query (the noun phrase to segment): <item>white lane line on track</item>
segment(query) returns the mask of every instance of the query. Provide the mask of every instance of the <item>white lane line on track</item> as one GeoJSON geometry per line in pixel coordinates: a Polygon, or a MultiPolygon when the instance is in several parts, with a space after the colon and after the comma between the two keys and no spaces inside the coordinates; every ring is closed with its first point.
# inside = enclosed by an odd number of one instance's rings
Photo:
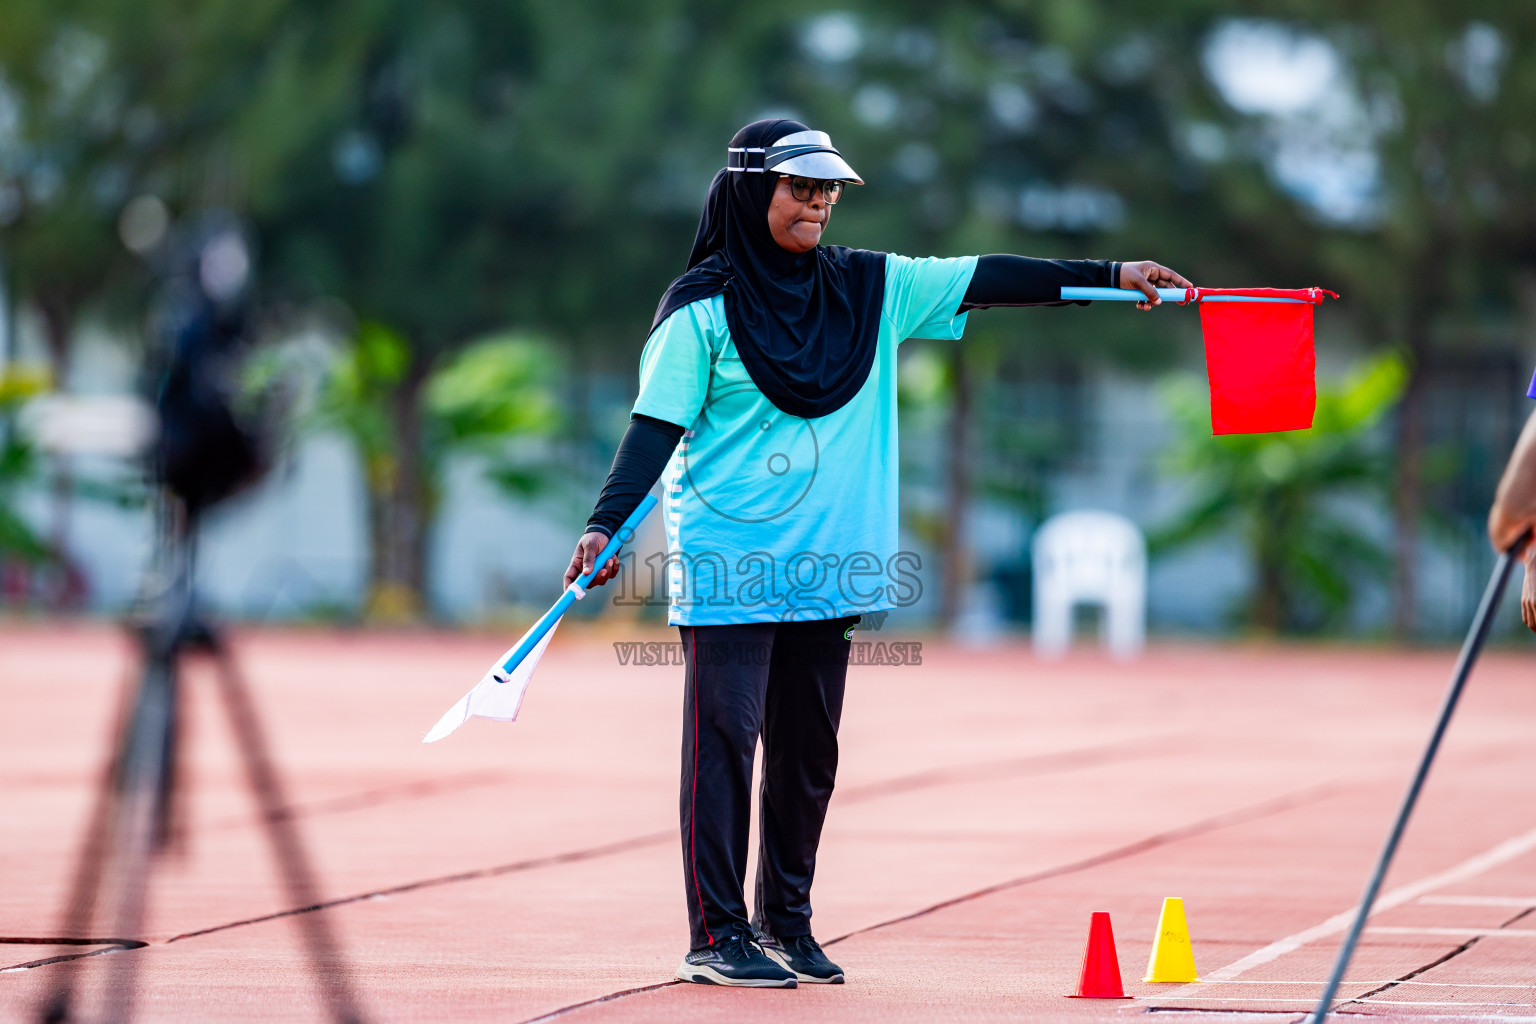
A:
{"type": "MultiPolygon", "coordinates": [[[[1536,989],[1536,984],[1514,983],[1461,983],[1409,980],[1387,979],[1379,981],[1358,980],[1347,982],[1351,986],[1409,985],[1416,986],[1462,988],[1525,989],[1536,989]]],[[[1268,987],[1277,986],[1309,986],[1318,989],[1324,984],[1324,980],[1310,980],[1302,981],[1264,979],[1260,980],[1205,981],[1200,984],[1202,988],[1208,985],[1243,985],[1268,987]]],[[[1138,997],[1148,999],[1159,998],[1154,996],[1138,997]]]]}
{"type": "MultiPolygon", "coordinates": [[[[1142,1010],[1130,1004],[1132,1008],[1142,1012],[1158,1014],[1160,1018],[1169,1019],[1177,1015],[1207,1019],[1218,1014],[1226,1021],[1239,1020],[1244,1016],[1272,1016],[1295,1014],[1295,1010],[1272,1009],[1236,1010],[1211,1008],[1150,1006],[1142,1010]]],[[[1450,1015],[1432,1014],[1414,1014],[1412,1020],[1417,1024],[1431,1024],[1442,1021],[1452,1024],[1467,1024],[1469,1017],[1465,1014],[1450,1015]]],[[[1536,1016],[1519,1016],[1508,1014],[1490,1015],[1486,1013],[1470,1019],[1505,1024],[1536,1024],[1536,1016]]],[[[1476,1006],[1484,1004],[1471,1003],[1458,1005],[1476,1006]]]]}
{"type": "MultiPolygon", "coordinates": [[[[1203,979],[1200,983],[1202,988],[1208,985],[1233,984],[1242,985],[1262,985],[1266,986],[1279,985],[1308,985],[1316,987],[1323,985],[1325,981],[1289,980],[1280,981],[1270,980],[1257,981],[1237,980],[1222,981],[1218,980],[1203,979]]],[[[1395,983],[1395,979],[1389,979],[1385,981],[1350,981],[1350,985],[1378,985],[1395,983]]]]}
{"type": "Polygon", "coordinates": [[[1370,926],[1366,928],[1366,933],[1389,935],[1404,935],[1445,936],[1463,938],[1486,937],[1536,938],[1536,929],[1508,929],[1469,927],[1463,928],[1449,927],[1370,926]]]}
{"type": "Polygon", "coordinates": [[[1536,896],[1527,897],[1464,895],[1439,895],[1431,894],[1420,897],[1418,903],[1429,905],[1496,907],[1521,907],[1536,906],[1536,896]]]}
{"type": "MultiPolygon", "coordinates": [[[[1372,914],[1403,905],[1437,889],[1463,882],[1536,849],[1536,827],[1443,871],[1395,888],[1380,896],[1373,907],[1372,914]]],[[[1255,968],[1271,962],[1314,941],[1344,932],[1352,924],[1358,907],[1351,907],[1318,924],[1278,940],[1211,973],[1206,981],[1230,981],[1255,968]]],[[[1169,993],[1164,999],[1192,998],[1202,982],[1196,982],[1169,993]]]]}
{"type": "MultiPolygon", "coordinates": [[[[1356,1004],[1397,1005],[1402,1006],[1509,1006],[1528,1007],[1530,1004],[1504,1001],[1480,1000],[1428,1001],[1391,1000],[1376,998],[1360,998],[1349,1001],[1356,1004]]],[[[1259,1003],[1314,1003],[1315,999],[1296,997],[1221,997],[1203,996],[1188,1002],[1259,1003]]],[[[1162,1009],[1177,1009],[1172,1007],[1162,1009]]],[[[1144,999],[1149,997],[1136,997],[1144,999]]]]}
{"type": "Polygon", "coordinates": [[[1536,985],[1520,983],[1467,983],[1429,982],[1413,980],[1395,981],[1390,983],[1399,986],[1448,987],[1453,988],[1486,988],[1520,990],[1536,989],[1536,985]]]}
{"type": "MultiPolygon", "coordinates": [[[[1349,1001],[1356,1004],[1411,1006],[1495,1006],[1528,1007],[1530,1004],[1505,1001],[1473,1000],[1439,1001],[1413,1001],[1372,998],[1358,998],[1349,1001]]],[[[1298,997],[1220,997],[1202,996],[1190,1002],[1257,1003],[1272,1003],[1283,1002],[1312,1004],[1317,1000],[1298,997]]],[[[1199,1010],[1195,1007],[1164,1007],[1159,1009],[1170,1011],[1182,1008],[1194,1010],[1199,1010]]]]}
{"type": "MultiPolygon", "coordinates": [[[[1184,1002],[1226,1002],[1257,1003],[1292,1002],[1311,1004],[1316,1002],[1316,998],[1296,997],[1222,997],[1198,995],[1189,998],[1184,1002]]],[[[1151,1001],[1161,1001],[1164,997],[1134,997],[1151,1001]]],[[[1180,1007],[1155,1007],[1161,1010],[1174,1010],[1180,1007]]]]}
{"type": "Polygon", "coordinates": [[[1391,1006],[1438,1006],[1442,1007],[1465,1006],[1500,1006],[1530,1008],[1530,1003],[1486,1000],[1415,1001],[1386,999],[1371,997],[1352,1000],[1352,1003],[1391,1006]]]}

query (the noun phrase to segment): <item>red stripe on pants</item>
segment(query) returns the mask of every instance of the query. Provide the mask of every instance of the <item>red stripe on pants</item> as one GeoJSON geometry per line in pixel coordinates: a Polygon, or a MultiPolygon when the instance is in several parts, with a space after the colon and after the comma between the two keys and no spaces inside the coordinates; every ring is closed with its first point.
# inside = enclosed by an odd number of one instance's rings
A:
{"type": "Polygon", "coordinates": [[[693,651],[694,687],[694,724],[695,728],[694,759],[690,813],[690,849],[691,871],[699,903],[700,917],[711,945],[715,941],[709,931],[705,917],[703,899],[697,876],[696,836],[697,826],[697,788],[699,743],[698,720],[699,690],[699,663],[696,640],[696,632],[690,627],[693,651]]]}

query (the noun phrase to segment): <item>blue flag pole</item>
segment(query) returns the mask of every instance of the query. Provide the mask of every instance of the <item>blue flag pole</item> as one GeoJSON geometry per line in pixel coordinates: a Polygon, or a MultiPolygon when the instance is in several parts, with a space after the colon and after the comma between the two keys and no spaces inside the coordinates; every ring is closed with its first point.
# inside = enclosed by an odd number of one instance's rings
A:
{"type": "Polygon", "coordinates": [[[500,667],[503,676],[510,675],[579,597],[584,596],[586,589],[605,563],[617,554],[621,547],[632,539],[640,524],[658,503],[656,496],[648,494],[612,536],[595,560],[592,571],[579,577],[540,619],[500,667]]]}
{"type": "MultiPolygon", "coordinates": [[[[1137,302],[1146,300],[1145,294],[1138,289],[1086,287],[1063,287],[1059,290],[1061,299],[1074,301],[1091,300],[1137,302]]],[[[1307,300],[1284,297],[1268,296],[1216,295],[1200,296],[1199,302],[1268,302],[1301,303],[1307,300]]],[[[1157,293],[1164,302],[1182,303],[1187,295],[1184,288],[1157,288],[1157,293]]]]}

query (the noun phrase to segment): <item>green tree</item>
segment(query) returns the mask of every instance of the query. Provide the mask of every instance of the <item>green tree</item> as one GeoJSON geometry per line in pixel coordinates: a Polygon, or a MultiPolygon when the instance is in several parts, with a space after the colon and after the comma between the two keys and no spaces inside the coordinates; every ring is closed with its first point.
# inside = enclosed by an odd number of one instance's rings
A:
{"type": "Polygon", "coordinates": [[[21,516],[15,506],[18,489],[33,479],[36,471],[33,451],[16,427],[15,420],[16,411],[23,402],[43,391],[47,381],[26,373],[0,368],[0,569],[13,562],[34,567],[46,563],[52,556],[51,550],[21,516]]]}
{"type": "MultiPolygon", "coordinates": [[[[6,43],[0,43],[0,236],[12,274],[11,291],[39,312],[51,381],[62,389],[69,375],[72,338],[84,307],[103,292],[113,274],[129,261],[116,239],[115,218],[130,180],[131,169],[118,158],[120,124],[113,124],[113,85],[108,68],[109,45],[105,39],[86,30],[54,31],[41,11],[23,4],[14,25],[7,16],[6,43]]],[[[52,461],[50,547],[64,583],[53,590],[52,602],[62,604],[71,589],[67,581],[79,572],[69,563],[67,551],[73,484],[67,459],[52,461]]]]}
{"type": "Polygon", "coordinates": [[[1196,495],[1182,515],[1149,535],[1149,547],[1154,556],[1188,544],[1237,531],[1247,545],[1254,568],[1254,586],[1243,608],[1246,620],[1261,631],[1274,632],[1338,626],[1349,609],[1360,579],[1384,576],[1390,559],[1358,524],[1358,516],[1339,506],[1340,498],[1381,499],[1390,485],[1390,462],[1373,432],[1401,396],[1407,369],[1398,357],[1379,358],[1338,388],[1319,387],[1314,425],[1310,430],[1212,437],[1209,405],[1203,384],[1184,378],[1169,388],[1168,399],[1179,433],[1169,457],[1169,468],[1189,479],[1196,495]]]}
{"type": "MultiPolygon", "coordinates": [[[[560,375],[560,362],[546,342],[528,336],[500,335],[476,340],[431,373],[422,388],[420,453],[426,499],[423,514],[434,516],[442,496],[442,476],[448,457],[459,452],[479,455],[489,478],[509,495],[526,497],[546,492],[553,483],[555,461],[546,447],[563,423],[553,387],[560,375]]],[[[398,491],[403,447],[398,432],[397,399],[400,380],[412,358],[408,341],[379,323],[364,322],[340,350],[317,365],[310,347],[274,346],[257,357],[248,367],[246,385],[254,393],[295,395],[292,424],[300,433],[331,429],[349,440],[358,456],[367,493],[368,536],[374,565],[385,564],[392,554],[387,541],[400,530],[385,517],[401,513],[401,505],[388,499],[398,491]]],[[[418,593],[392,582],[393,574],[376,572],[366,603],[369,616],[384,621],[410,620],[420,613],[418,593]]]]}
{"type": "MultiPolygon", "coordinates": [[[[11,279],[7,293],[39,314],[53,388],[68,386],[73,343],[82,320],[95,313],[130,337],[143,321],[150,274],[125,244],[148,256],[165,237],[173,213],[207,205],[229,205],[237,200],[218,133],[244,98],[242,84],[261,50],[273,5],[187,5],[158,0],[6,0],[0,34],[0,244],[11,279]],[[123,220],[136,199],[141,216],[123,220]]],[[[57,593],[67,595],[69,577],[79,571],[67,559],[69,508],[79,488],[64,457],[52,460],[53,521],[49,544],[67,582],[57,593]]]]}

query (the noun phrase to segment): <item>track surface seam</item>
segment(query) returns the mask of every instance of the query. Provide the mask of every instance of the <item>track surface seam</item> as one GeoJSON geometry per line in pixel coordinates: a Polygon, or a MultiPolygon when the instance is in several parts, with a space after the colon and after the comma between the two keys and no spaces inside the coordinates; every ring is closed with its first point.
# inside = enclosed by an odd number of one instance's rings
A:
{"type": "MultiPolygon", "coordinates": [[[[1193,999],[1211,999],[1192,991],[1200,984],[1231,982],[1252,968],[1271,962],[1313,941],[1341,932],[1354,918],[1358,908],[1350,908],[1317,925],[1278,940],[1213,972],[1201,982],[1186,985],[1162,998],[1164,1005],[1148,1007],[1145,1012],[1239,1012],[1235,1011],[1167,1005],[1166,1000],[1193,999]]],[[[1494,867],[1526,854],[1536,847],[1536,828],[1509,838],[1481,853],[1439,872],[1397,887],[1377,897],[1371,915],[1406,904],[1446,886],[1475,877],[1494,867]]],[[[1476,936],[1428,964],[1362,995],[1336,1001],[1329,1013],[1343,1013],[1343,1007],[1353,1004],[1365,1005],[1369,997],[1403,983],[1466,952],[1484,936],[1476,936]]],[[[1530,914],[1536,907],[1527,907],[1500,925],[1501,930],[1530,914]]],[[[1392,1001],[1378,1001],[1374,1005],[1392,1005],[1392,1001]]],[[[1240,1011],[1262,1013],[1287,1011],[1240,1011]]],[[[1258,1002],[1275,1001],[1257,997],[1258,1002]]],[[[1368,1009],[1355,1013],[1372,1013],[1368,1009]]]]}
{"type": "MultiPolygon", "coordinates": [[[[929,770],[851,788],[841,798],[842,803],[858,803],[917,790],[995,779],[1025,777],[1097,766],[1152,755],[1168,741],[1168,734],[1158,734],[1119,743],[1082,748],[1027,757],[977,763],[956,768],[929,770]]],[[[166,944],[236,928],[370,900],[437,887],[595,859],[659,845],[675,838],[675,830],[668,829],[578,850],[515,861],[510,863],[428,878],[309,905],[278,911],[179,934],[166,940],[166,944]]]]}
{"type": "MultiPolygon", "coordinates": [[[[1187,734],[1170,732],[1148,735],[1113,743],[953,767],[929,769],[848,788],[837,794],[838,803],[853,804],[944,786],[1026,777],[1102,766],[1156,755],[1167,749],[1168,743],[1187,734]]],[[[443,875],[179,933],[163,941],[167,944],[288,917],[421,890],[613,856],[665,843],[676,834],[670,829],[586,848],[443,875]]],[[[283,809],[283,814],[295,818],[358,810],[389,802],[392,797],[420,798],[451,790],[491,784],[507,776],[501,773],[468,773],[462,775],[378,788],[283,809]]],[[[0,969],[0,973],[24,970],[100,954],[144,948],[152,943],[140,940],[109,940],[0,938],[0,943],[50,945],[108,944],[107,948],[40,959],[0,969]]],[[[601,996],[596,1003],[653,990],[672,983],[664,983],[601,996]]],[[[250,823],[245,819],[220,819],[204,827],[218,829],[250,823]]],[[[1025,878],[961,898],[976,898],[989,892],[1039,879],[1025,878]]],[[[908,919],[904,917],[863,929],[869,930],[908,919]]],[[[958,901],[950,901],[917,913],[931,912],[958,901]]],[[[1147,846],[1139,845],[1120,854],[1129,855],[1147,846]]],[[[562,1014],[592,1001],[555,1011],[562,1014]]],[[[837,942],[857,932],[830,941],[837,942]]]]}
{"type": "Polygon", "coordinates": [[[1481,936],[1475,936],[1441,956],[1391,981],[1351,998],[1342,1000],[1334,1006],[1335,1011],[1353,1003],[1363,1003],[1371,997],[1390,990],[1451,960],[1468,951],[1480,941],[1481,936]]]}
{"type": "Polygon", "coordinates": [[[1092,856],[1002,882],[938,903],[908,914],[852,931],[828,941],[826,945],[926,916],[949,907],[1029,884],[1079,872],[1127,858],[1168,844],[1235,825],[1246,823],[1327,798],[1338,790],[1338,784],[1326,783],[1205,819],[1151,836],[1092,856]]]}
{"type": "MultiPolygon", "coordinates": [[[[1468,951],[1480,942],[1483,936],[1474,936],[1467,941],[1432,961],[1402,976],[1373,989],[1339,1003],[1338,1008],[1354,1003],[1362,1003],[1379,994],[1388,991],[1446,963],[1468,951]]],[[[1531,914],[1536,907],[1527,907],[1499,925],[1500,930],[1506,928],[1531,914]]]]}
{"type": "MultiPolygon", "coordinates": [[[[1338,783],[1325,783],[1233,811],[1223,813],[1084,858],[991,885],[893,918],[851,931],[822,943],[825,948],[851,938],[908,922],[947,908],[1034,883],[1085,871],[1172,843],[1256,820],[1325,799],[1339,790],[1338,783]]],[[[572,1004],[520,1022],[524,1024],[542,1024],[578,1010],[683,984],[675,980],[620,991],[572,1004]]]]}
{"type": "MultiPolygon", "coordinates": [[[[513,780],[514,774],[504,771],[485,771],[460,774],[398,783],[281,808],[277,813],[291,820],[309,819],[370,809],[395,802],[428,798],[450,792],[458,792],[513,780]]],[[[259,823],[257,818],[232,816],[215,819],[199,827],[199,831],[225,830],[259,823]]]]}
{"type": "Polygon", "coordinates": [[[581,862],[652,846],[671,838],[674,834],[669,830],[644,835],[584,849],[522,860],[501,865],[419,880],[395,886],[217,925],[176,935],[166,940],[166,944],[236,928],[389,896],[464,882],[484,879],[546,867],[581,862]]]}
{"type": "Polygon", "coordinates": [[[114,952],[142,948],[149,944],[140,940],[101,938],[11,937],[0,937],[0,945],[59,946],[100,946],[105,947],[80,953],[63,954],[0,968],[0,973],[12,972],[114,952]]]}
{"type": "MultiPolygon", "coordinates": [[[[1167,742],[1165,733],[1119,743],[978,763],[960,768],[931,769],[847,789],[841,803],[857,803],[909,792],[1000,778],[1017,778],[1105,765],[1154,754],[1167,742]]],[[[364,901],[460,883],[601,858],[658,845],[673,838],[674,832],[669,829],[571,851],[428,878],[299,907],[295,907],[172,935],[166,944],[232,929],[364,901]]],[[[357,809],[384,790],[377,789],[350,797],[339,797],[303,808],[288,809],[287,815],[313,814],[316,808],[357,809]]],[[[14,966],[11,970],[26,969],[97,954],[76,953],[14,966]]],[[[417,786],[390,789],[418,794],[423,785],[441,791],[446,780],[432,780],[417,786]]],[[[148,943],[138,943],[122,949],[136,949],[148,943]]],[[[473,786],[489,778],[474,778],[473,786]]]]}

